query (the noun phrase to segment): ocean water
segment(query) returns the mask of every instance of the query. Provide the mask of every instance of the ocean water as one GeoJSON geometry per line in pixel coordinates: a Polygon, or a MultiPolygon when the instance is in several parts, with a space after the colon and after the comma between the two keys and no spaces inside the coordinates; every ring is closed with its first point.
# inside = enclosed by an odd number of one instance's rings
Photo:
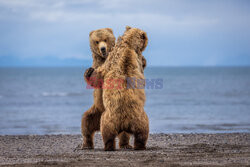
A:
{"type": "MultiPolygon", "coordinates": [[[[145,74],[146,78],[152,81],[154,79],[163,81],[161,86],[153,89],[146,89],[146,93],[147,99],[145,108],[150,120],[150,133],[211,133],[250,132],[250,67],[147,67],[145,74]]],[[[0,68],[0,135],[21,134],[80,134],[81,115],[93,104],[92,89],[86,89],[86,85],[83,79],[83,74],[86,68],[0,68]]]]}

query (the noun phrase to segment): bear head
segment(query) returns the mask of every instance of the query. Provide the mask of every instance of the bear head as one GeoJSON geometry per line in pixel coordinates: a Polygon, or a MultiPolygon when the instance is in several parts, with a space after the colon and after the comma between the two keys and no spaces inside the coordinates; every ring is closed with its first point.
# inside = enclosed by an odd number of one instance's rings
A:
{"type": "Polygon", "coordinates": [[[105,28],[96,30],[90,32],[89,37],[90,45],[92,52],[101,57],[105,59],[107,58],[108,54],[114,46],[115,44],[115,37],[111,28],[105,28]]]}
{"type": "Polygon", "coordinates": [[[123,36],[122,37],[122,41],[127,44],[130,48],[134,49],[137,53],[141,53],[146,47],[148,42],[148,38],[146,32],[137,28],[132,28],[128,26],[126,26],[126,29],[123,36]]]}

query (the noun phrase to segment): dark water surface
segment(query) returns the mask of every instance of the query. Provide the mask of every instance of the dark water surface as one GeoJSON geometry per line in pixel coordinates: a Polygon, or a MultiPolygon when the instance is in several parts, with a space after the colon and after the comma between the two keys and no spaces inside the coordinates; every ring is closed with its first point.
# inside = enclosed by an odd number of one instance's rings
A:
{"type": "MultiPolygon", "coordinates": [[[[150,119],[150,129],[151,133],[204,133],[237,132],[250,132],[250,67],[148,67],[145,71],[146,78],[150,80],[155,79],[163,79],[163,88],[153,89],[146,89],[147,99],[145,109],[150,119]]],[[[0,68],[0,135],[9,134],[80,134],[81,114],[88,109],[93,103],[92,90],[87,89],[83,79],[84,68],[0,68]]]]}

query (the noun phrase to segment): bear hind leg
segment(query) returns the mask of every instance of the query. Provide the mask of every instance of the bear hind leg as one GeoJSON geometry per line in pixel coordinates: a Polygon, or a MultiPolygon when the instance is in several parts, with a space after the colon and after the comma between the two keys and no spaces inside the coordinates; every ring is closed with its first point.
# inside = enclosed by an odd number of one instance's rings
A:
{"type": "Polygon", "coordinates": [[[93,140],[95,131],[98,131],[100,129],[100,125],[101,111],[100,111],[94,106],[93,105],[90,109],[85,112],[82,118],[81,131],[82,129],[83,143],[81,149],[93,149],[94,147],[94,145],[93,140]]]}
{"type": "Polygon", "coordinates": [[[134,149],[137,150],[145,150],[146,148],[146,144],[148,137],[148,132],[144,131],[145,132],[141,131],[143,132],[138,132],[134,134],[134,149]]]}
{"type": "Polygon", "coordinates": [[[116,127],[113,121],[112,122],[112,118],[109,118],[108,111],[107,111],[102,115],[101,120],[101,133],[103,138],[104,146],[104,150],[107,151],[114,151],[116,146],[115,141],[115,139],[118,134],[117,130],[114,128],[116,127]]]}
{"type": "Polygon", "coordinates": [[[132,149],[133,148],[129,143],[130,138],[130,134],[124,131],[120,133],[118,137],[119,139],[119,147],[122,149],[132,149]]]}
{"type": "Polygon", "coordinates": [[[104,145],[104,150],[107,151],[114,151],[116,146],[114,145],[116,145],[115,142],[116,135],[115,132],[111,132],[111,131],[107,129],[103,129],[105,130],[102,130],[102,134],[104,145]]]}

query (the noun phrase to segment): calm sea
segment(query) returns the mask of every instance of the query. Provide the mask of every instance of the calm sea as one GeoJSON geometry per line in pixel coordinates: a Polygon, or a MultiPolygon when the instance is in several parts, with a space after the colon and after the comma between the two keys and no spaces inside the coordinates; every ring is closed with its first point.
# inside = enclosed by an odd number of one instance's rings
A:
{"type": "MultiPolygon", "coordinates": [[[[162,79],[163,85],[154,89],[146,89],[146,93],[147,99],[145,108],[150,120],[150,129],[151,133],[211,133],[234,132],[250,132],[250,67],[187,67],[183,68],[175,67],[148,67],[145,71],[146,78],[150,80],[155,79],[162,79]]],[[[81,115],[93,104],[92,90],[86,89],[86,85],[83,79],[84,68],[0,68],[0,135],[11,134],[80,134],[81,115]]]]}

